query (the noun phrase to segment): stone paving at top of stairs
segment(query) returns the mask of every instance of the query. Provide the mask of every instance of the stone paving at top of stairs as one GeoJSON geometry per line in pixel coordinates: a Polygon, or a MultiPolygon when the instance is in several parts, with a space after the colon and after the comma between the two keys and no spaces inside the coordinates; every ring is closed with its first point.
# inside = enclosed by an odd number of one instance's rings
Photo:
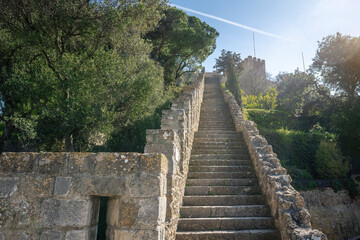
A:
{"type": "Polygon", "coordinates": [[[242,134],[236,131],[228,106],[224,101],[216,78],[206,77],[204,96],[200,116],[199,131],[195,133],[186,188],[177,229],[176,240],[228,240],[233,239],[250,240],[281,240],[279,231],[275,228],[273,219],[264,197],[261,192],[242,134]]]}

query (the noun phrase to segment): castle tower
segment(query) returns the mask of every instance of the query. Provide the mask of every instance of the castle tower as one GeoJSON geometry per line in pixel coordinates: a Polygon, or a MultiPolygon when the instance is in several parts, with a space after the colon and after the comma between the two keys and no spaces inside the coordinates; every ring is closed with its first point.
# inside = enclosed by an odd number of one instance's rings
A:
{"type": "Polygon", "coordinates": [[[258,58],[250,56],[246,58],[241,62],[243,69],[240,74],[238,81],[239,81],[240,88],[248,94],[251,94],[256,95],[262,92],[268,88],[267,84],[266,83],[266,75],[265,60],[258,58]]]}

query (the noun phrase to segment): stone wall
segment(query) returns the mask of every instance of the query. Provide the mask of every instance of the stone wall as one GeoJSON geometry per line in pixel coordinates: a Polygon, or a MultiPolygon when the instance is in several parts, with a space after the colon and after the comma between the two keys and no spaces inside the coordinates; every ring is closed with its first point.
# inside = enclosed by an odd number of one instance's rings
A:
{"type": "Polygon", "coordinates": [[[161,154],[113,153],[3,153],[0,158],[0,240],[89,240],[96,239],[96,235],[98,223],[100,196],[108,197],[107,220],[107,235],[109,240],[134,239],[155,239],[164,240],[166,195],[166,177],[168,170],[167,158],[161,154]]]}
{"type": "Polygon", "coordinates": [[[182,203],[186,182],[191,151],[193,142],[194,132],[197,131],[199,122],[201,105],[203,97],[204,85],[204,69],[199,78],[190,85],[185,87],[179,98],[173,101],[170,110],[164,110],[162,114],[161,129],[155,130],[148,130],[146,138],[147,144],[145,147],[145,152],[159,152],[164,154],[168,160],[167,189],[166,228],[166,240],[175,239],[175,235],[179,216],[180,207],[182,203]]]}
{"type": "Polygon", "coordinates": [[[316,190],[312,191],[300,192],[301,196],[304,198],[306,207],[310,213],[312,226],[319,229],[326,234],[329,240],[346,240],[356,236],[360,239],[360,200],[359,198],[352,200],[346,190],[343,190],[336,193],[332,190],[316,190]]]}
{"type": "Polygon", "coordinates": [[[306,209],[303,197],[291,185],[292,178],[287,173],[286,169],[281,166],[280,161],[272,150],[272,147],[268,143],[265,138],[260,135],[255,123],[251,121],[246,121],[243,116],[240,108],[236,102],[235,98],[227,94],[221,86],[226,80],[224,76],[219,76],[219,86],[222,90],[225,101],[228,103],[237,131],[242,132],[258,177],[260,185],[270,207],[272,215],[274,218],[276,226],[280,231],[283,240],[293,239],[300,240],[324,240],[328,238],[321,232],[312,228],[309,213],[306,209]]]}

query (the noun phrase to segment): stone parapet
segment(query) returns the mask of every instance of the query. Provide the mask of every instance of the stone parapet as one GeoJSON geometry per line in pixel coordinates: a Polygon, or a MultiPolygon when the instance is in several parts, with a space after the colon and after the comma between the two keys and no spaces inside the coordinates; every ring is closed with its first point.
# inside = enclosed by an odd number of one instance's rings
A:
{"type": "Polygon", "coordinates": [[[234,97],[229,95],[221,86],[226,80],[225,76],[219,76],[219,86],[222,90],[225,101],[228,103],[233,119],[237,131],[242,132],[259,180],[259,183],[270,207],[272,216],[274,217],[276,226],[281,233],[282,240],[324,240],[328,238],[320,231],[312,228],[309,213],[306,209],[303,197],[291,185],[292,179],[287,173],[286,169],[281,166],[280,161],[265,138],[260,135],[255,123],[244,119],[241,109],[238,105],[234,97]]]}
{"type": "Polygon", "coordinates": [[[164,154],[112,153],[2,153],[0,157],[0,240],[31,239],[50,240],[95,240],[97,234],[100,203],[100,197],[108,197],[107,210],[107,235],[109,240],[128,239],[165,239],[166,177],[168,170],[168,162],[164,154]]]}
{"type": "Polygon", "coordinates": [[[165,239],[175,239],[175,235],[177,226],[182,198],[184,194],[191,151],[193,143],[194,132],[198,129],[200,114],[200,110],[203,97],[204,85],[204,69],[197,80],[188,86],[183,87],[183,91],[177,99],[173,100],[170,110],[162,110],[161,130],[147,130],[145,152],[147,153],[154,152],[163,153],[167,158],[169,171],[167,175],[167,191],[166,224],[165,239]]]}

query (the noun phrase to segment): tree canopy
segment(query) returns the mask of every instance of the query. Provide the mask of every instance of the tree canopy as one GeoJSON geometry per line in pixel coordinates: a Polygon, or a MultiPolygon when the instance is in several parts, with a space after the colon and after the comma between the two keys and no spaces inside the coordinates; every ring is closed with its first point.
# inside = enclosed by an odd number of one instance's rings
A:
{"type": "Polygon", "coordinates": [[[319,44],[311,69],[314,73],[319,75],[321,82],[325,84],[340,97],[344,97],[348,100],[353,101],[359,97],[360,91],[360,37],[353,37],[336,33],[338,34],[326,36],[319,44]]]}
{"type": "Polygon", "coordinates": [[[206,23],[201,21],[197,17],[189,16],[183,11],[173,7],[164,10],[164,16],[159,22],[155,30],[148,33],[144,38],[148,40],[154,45],[151,55],[153,59],[160,63],[160,65],[164,68],[165,80],[166,85],[174,84],[176,80],[186,72],[193,72],[197,70],[202,62],[216,49],[216,39],[219,34],[215,29],[211,27],[206,23]]]}
{"type": "Polygon", "coordinates": [[[242,70],[241,65],[241,58],[240,54],[231,51],[227,51],[224,49],[222,49],[221,54],[216,60],[216,63],[214,67],[218,73],[229,75],[229,73],[233,70],[237,72],[238,73],[242,70]]]}
{"type": "MultiPolygon", "coordinates": [[[[159,113],[169,99],[173,97],[177,90],[166,85],[172,85],[181,74],[188,71],[195,71],[205,59],[215,48],[215,43],[218,32],[197,18],[188,16],[182,11],[168,6],[166,0],[115,0],[97,1],[79,0],[75,1],[65,0],[35,0],[31,1],[19,0],[0,0],[0,150],[63,151],[88,151],[98,144],[111,146],[105,150],[132,150],[119,145],[119,133],[130,132],[136,135],[132,139],[142,138],[146,124],[153,127],[159,122],[159,113]]],[[[132,149],[140,150],[141,146],[137,142],[132,149]]]]}

